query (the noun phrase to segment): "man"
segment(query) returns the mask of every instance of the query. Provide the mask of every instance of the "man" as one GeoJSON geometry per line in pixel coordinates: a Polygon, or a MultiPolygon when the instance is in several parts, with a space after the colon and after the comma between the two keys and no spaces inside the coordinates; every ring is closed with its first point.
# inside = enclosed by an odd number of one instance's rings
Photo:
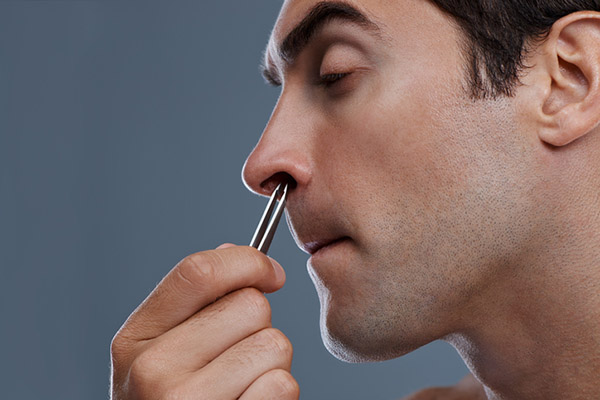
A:
{"type": "MultiPolygon", "coordinates": [[[[473,374],[453,388],[425,390],[410,399],[445,398],[534,399],[594,399],[600,392],[600,15],[599,1],[551,0],[543,2],[422,0],[321,2],[314,0],[285,1],[265,54],[265,77],[283,89],[269,123],[244,168],[244,180],[253,191],[268,196],[279,181],[289,181],[288,220],[298,245],[310,254],[309,271],[320,296],[322,336],[326,346],[335,357],[352,362],[388,359],[401,356],[436,339],[444,339],[457,348],[473,374]]],[[[189,398],[226,399],[297,399],[298,387],[290,373],[292,347],[283,334],[270,326],[269,306],[262,292],[278,291],[285,279],[280,264],[250,248],[223,244],[219,249],[190,255],[177,265],[131,316],[113,340],[113,399],[189,398]]]]}

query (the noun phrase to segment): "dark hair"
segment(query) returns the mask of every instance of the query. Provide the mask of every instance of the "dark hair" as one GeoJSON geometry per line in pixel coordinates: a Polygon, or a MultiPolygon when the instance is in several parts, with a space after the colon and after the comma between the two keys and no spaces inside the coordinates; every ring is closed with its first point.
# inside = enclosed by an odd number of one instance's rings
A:
{"type": "Polygon", "coordinates": [[[465,53],[468,63],[468,84],[473,98],[493,98],[513,95],[515,86],[519,83],[519,75],[525,67],[524,60],[527,54],[529,44],[546,38],[553,24],[562,17],[574,12],[587,10],[600,11],[600,0],[430,0],[445,12],[451,15],[465,34],[465,53]]]}

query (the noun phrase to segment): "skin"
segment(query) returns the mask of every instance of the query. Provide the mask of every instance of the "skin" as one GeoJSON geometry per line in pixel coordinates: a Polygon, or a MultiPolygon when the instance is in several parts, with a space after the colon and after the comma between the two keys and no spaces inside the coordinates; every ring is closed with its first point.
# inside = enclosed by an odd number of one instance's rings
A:
{"type": "Polygon", "coordinates": [[[286,0],[267,48],[267,63],[283,80],[281,96],[260,141],[248,160],[243,175],[249,188],[265,195],[282,176],[289,175],[297,184],[288,201],[288,219],[298,244],[324,238],[347,238],[311,256],[308,267],[321,299],[321,328],[325,345],[337,357],[350,362],[380,360],[401,356],[439,337],[453,343],[483,386],[489,398],[585,398],[585,394],[597,393],[600,368],[600,311],[599,196],[600,146],[597,126],[600,114],[598,46],[600,27],[597,13],[579,13],[563,18],[528,58],[528,68],[514,97],[474,102],[465,90],[461,35],[450,18],[426,1],[350,1],[384,29],[386,40],[378,42],[359,27],[338,20],[328,24],[291,65],[284,62],[276,51],[279,42],[318,1],[286,0]],[[314,74],[351,73],[328,88],[314,84],[314,74]],[[341,43],[334,38],[339,36],[351,39],[341,43]]]}
{"type": "Polygon", "coordinates": [[[285,273],[278,263],[252,248],[225,244],[214,250],[197,253],[186,257],[171,270],[146,299],[132,314],[114,337],[111,346],[112,366],[111,399],[239,399],[243,400],[264,399],[297,399],[299,395],[298,385],[291,375],[292,346],[287,338],[279,331],[271,327],[269,303],[262,293],[276,291],[284,285],[285,273]]]}
{"type": "MultiPolygon", "coordinates": [[[[449,17],[424,0],[393,2],[377,0],[348,1],[382,27],[379,39],[353,23],[330,21],[289,66],[278,55],[276,47],[318,1],[314,0],[286,0],[268,45],[267,64],[278,72],[283,84],[281,95],[262,137],[246,163],[243,176],[248,188],[267,196],[281,179],[294,180],[287,202],[287,219],[298,245],[326,239],[343,239],[313,254],[307,264],[321,300],[321,328],[325,345],[339,359],[355,362],[395,358],[439,338],[454,345],[474,374],[453,387],[431,389],[415,394],[408,399],[448,398],[531,399],[589,399],[600,391],[600,291],[600,132],[600,16],[596,13],[575,13],[558,21],[545,41],[534,46],[514,97],[474,101],[467,94],[461,35],[449,17]],[[347,73],[332,85],[318,84],[321,75],[347,73]]],[[[283,270],[276,262],[248,247],[229,246],[188,256],[177,265],[128,319],[112,341],[112,399],[195,398],[226,399],[298,399],[298,385],[289,373],[293,349],[284,335],[270,327],[270,307],[261,292],[277,291],[285,281],[283,270]]]]}

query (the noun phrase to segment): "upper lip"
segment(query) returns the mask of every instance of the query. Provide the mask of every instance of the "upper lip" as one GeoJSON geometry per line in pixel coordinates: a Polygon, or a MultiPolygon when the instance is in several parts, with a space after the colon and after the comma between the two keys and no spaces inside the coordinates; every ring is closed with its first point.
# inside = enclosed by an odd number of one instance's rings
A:
{"type": "Polygon", "coordinates": [[[287,221],[295,241],[299,248],[312,256],[324,247],[345,239],[349,239],[349,236],[345,235],[346,230],[340,222],[340,218],[329,209],[326,204],[321,204],[320,207],[312,207],[306,202],[298,202],[296,197],[293,196],[294,192],[292,192],[286,207],[286,215],[287,221]]]}
{"type": "Polygon", "coordinates": [[[315,254],[318,251],[322,248],[340,240],[347,238],[348,237],[336,237],[329,239],[321,239],[312,241],[302,242],[301,246],[303,250],[311,255],[315,254]]]}

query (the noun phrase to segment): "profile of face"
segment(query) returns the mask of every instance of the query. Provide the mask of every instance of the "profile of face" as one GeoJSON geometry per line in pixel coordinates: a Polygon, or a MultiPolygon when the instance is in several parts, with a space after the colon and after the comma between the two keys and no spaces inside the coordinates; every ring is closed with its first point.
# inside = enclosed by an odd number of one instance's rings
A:
{"type": "Polygon", "coordinates": [[[519,94],[511,98],[472,100],[465,82],[464,40],[451,18],[427,1],[349,0],[343,3],[327,3],[314,0],[286,0],[267,47],[265,62],[270,78],[282,84],[281,95],[260,140],[245,164],[243,176],[248,188],[267,196],[282,177],[295,180],[287,205],[288,223],[299,246],[311,255],[307,265],[321,301],[321,332],[326,347],[337,357],[351,362],[390,359],[469,326],[476,313],[484,312],[483,299],[488,299],[503,275],[511,273],[536,244],[544,210],[535,178],[539,162],[538,142],[520,111],[519,94]]]}

